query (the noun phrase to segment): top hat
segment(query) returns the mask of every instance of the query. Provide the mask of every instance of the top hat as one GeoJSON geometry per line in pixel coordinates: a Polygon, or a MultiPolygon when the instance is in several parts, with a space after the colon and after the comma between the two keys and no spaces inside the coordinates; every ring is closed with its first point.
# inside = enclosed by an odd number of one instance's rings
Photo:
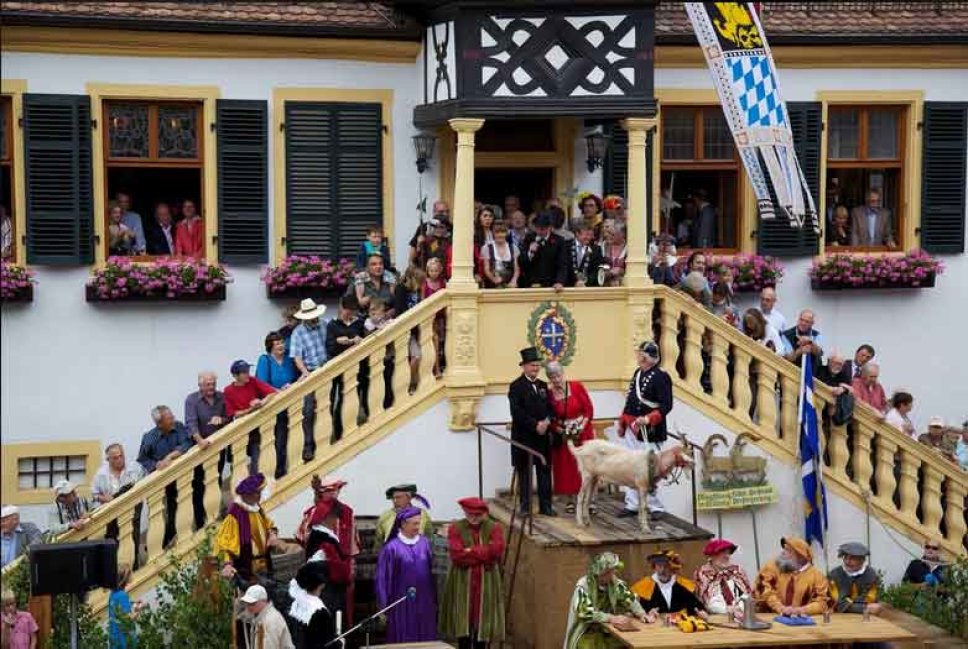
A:
{"type": "Polygon", "coordinates": [[[520,351],[521,359],[520,365],[533,362],[541,362],[542,358],[538,350],[534,347],[528,347],[520,351]]]}

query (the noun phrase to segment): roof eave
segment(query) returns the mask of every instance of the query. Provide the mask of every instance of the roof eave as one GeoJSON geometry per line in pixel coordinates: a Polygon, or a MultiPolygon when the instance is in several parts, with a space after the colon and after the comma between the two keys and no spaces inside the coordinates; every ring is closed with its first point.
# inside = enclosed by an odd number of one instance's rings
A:
{"type": "MultiPolygon", "coordinates": [[[[831,34],[801,34],[769,35],[770,46],[794,45],[799,46],[847,46],[888,45],[908,46],[927,45],[957,45],[968,44],[968,33],[952,33],[930,34],[920,33],[916,34],[831,34]]],[[[656,34],[656,45],[679,46],[691,45],[698,46],[694,34],[656,34]]]]}
{"type": "Polygon", "coordinates": [[[184,20],[146,20],[126,17],[45,15],[3,12],[2,25],[66,28],[90,28],[162,32],[213,33],[244,35],[280,36],[308,38],[315,37],[420,41],[422,37],[422,27],[415,22],[395,27],[380,27],[345,25],[326,26],[268,23],[228,23],[184,20]]]}

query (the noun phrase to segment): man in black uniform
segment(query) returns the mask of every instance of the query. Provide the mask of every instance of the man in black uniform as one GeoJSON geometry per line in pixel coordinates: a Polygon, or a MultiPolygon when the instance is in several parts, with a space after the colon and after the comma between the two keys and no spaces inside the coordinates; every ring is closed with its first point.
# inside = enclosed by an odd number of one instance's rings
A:
{"type": "Polygon", "coordinates": [[[594,242],[594,228],[590,222],[586,221],[579,228],[573,241],[568,242],[569,256],[569,269],[568,286],[598,286],[598,270],[605,262],[601,247],[594,242]]]}
{"type": "MultiPolygon", "coordinates": [[[[637,350],[639,367],[634,373],[629,385],[626,402],[619,422],[618,433],[627,448],[634,450],[644,450],[648,441],[657,452],[667,438],[666,417],[673,407],[672,381],[668,374],[658,367],[659,351],[655,342],[647,341],[640,344],[637,350]]],[[[624,510],[617,516],[622,517],[637,516],[639,507],[638,492],[633,489],[626,489],[624,510]]],[[[662,512],[666,510],[655,495],[654,490],[649,496],[649,512],[662,512]]]]}
{"type": "Polygon", "coordinates": [[[512,446],[512,463],[517,473],[520,498],[520,507],[522,514],[530,513],[531,495],[531,473],[529,469],[529,456],[532,460],[537,474],[539,510],[542,515],[557,516],[552,507],[552,487],[550,465],[550,433],[549,428],[552,417],[552,412],[547,399],[547,385],[537,377],[541,367],[541,356],[536,348],[530,347],[520,351],[522,375],[510,384],[508,395],[512,420],[512,439],[517,442],[535,451],[545,458],[544,464],[523,450],[512,446]]]}
{"type": "Polygon", "coordinates": [[[681,560],[678,554],[670,549],[650,555],[648,559],[654,570],[653,574],[645,577],[633,585],[631,589],[639,598],[639,602],[648,613],[655,612],[663,614],[678,613],[684,610],[691,616],[707,617],[704,604],[695,594],[696,586],[694,582],[679,575],[681,568],[681,560]]]}
{"type": "Polygon", "coordinates": [[[558,291],[566,285],[568,278],[568,250],[564,240],[552,231],[553,219],[551,212],[543,211],[537,214],[533,222],[534,232],[528,233],[523,242],[519,261],[525,280],[518,285],[525,287],[553,287],[558,291]]]}

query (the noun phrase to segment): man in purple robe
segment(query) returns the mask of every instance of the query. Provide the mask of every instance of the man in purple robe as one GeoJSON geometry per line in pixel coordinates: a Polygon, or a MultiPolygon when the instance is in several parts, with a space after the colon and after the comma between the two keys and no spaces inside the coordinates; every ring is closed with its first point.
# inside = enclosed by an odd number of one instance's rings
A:
{"type": "Polygon", "coordinates": [[[382,609],[404,597],[405,600],[386,613],[387,622],[386,643],[422,642],[437,640],[436,599],[435,579],[432,572],[433,552],[431,541],[420,534],[421,520],[421,509],[410,506],[397,513],[394,525],[379,555],[376,576],[376,587],[378,606],[382,609]]]}

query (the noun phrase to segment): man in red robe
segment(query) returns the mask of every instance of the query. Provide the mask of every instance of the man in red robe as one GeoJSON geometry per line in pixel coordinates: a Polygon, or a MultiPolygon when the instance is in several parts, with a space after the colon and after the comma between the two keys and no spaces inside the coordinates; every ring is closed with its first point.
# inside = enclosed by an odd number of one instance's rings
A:
{"type": "Polygon", "coordinates": [[[465,514],[465,518],[451,524],[448,533],[449,551],[452,561],[440,605],[440,628],[443,638],[458,638],[458,649],[482,649],[491,641],[502,642],[504,638],[504,611],[501,572],[500,568],[505,548],[505,541],[502,526],[490,517],[487,503],[481,498],[464,498],[458,502],[465,514]]]}
{"type": "Polygon", "coordinates": [[[354,585],[354,558],[360,551],[353,509],[339,500],[339,494],[346,482],[335,478],[321,479],[315,474],[311,482],[314,494],[314,504],[304,512],[296,538],[306,549],[309,557],[320,549],[326,557],[329,579],[325,592],[330,599],[331,611],[342,610],[346,626],[352,625],[354,585]]]}

